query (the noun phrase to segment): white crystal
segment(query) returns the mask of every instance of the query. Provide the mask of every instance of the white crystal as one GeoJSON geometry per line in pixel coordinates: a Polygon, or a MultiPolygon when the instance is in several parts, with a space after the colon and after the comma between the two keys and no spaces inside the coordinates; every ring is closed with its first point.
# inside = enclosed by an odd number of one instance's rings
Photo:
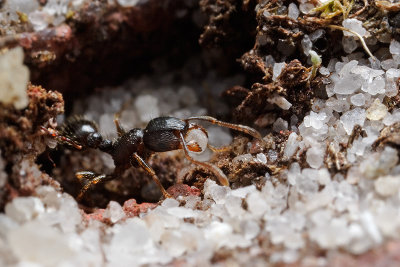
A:
{"type": "Polygon", "coordinates": [[[103,214],[104,218],[108,218],[112,223],[115,223],[125,217],[125,213],[121,206],[118,202],[114,201],[110,201],[108,205],[103,214]]]}
{"type": "Polygon", "coordinates": [[[118,4],[124,7],[130,7],[135,6],[141,1],[139,0],[117,0],[118,4]]]}
{"type": "Polygon", "coordinates": [[[354,36],[343,36],[342,41],[343,50],[348,54],[352,53],[354,51],[358,48],[358,43],[354,36]]]}
{"type": "Polygon", "coordinates": [[[268,157],[269,161],[274,162],[278,159],[278,153],[274,150],[268,150],[268,157]]]}
{"type": "Polygon", "coordinates": [[[393,69],[397,68],[397,64],[398,65],[393,59],[388,59],[381,62],[381,64],[382,68],[385,70],[393,69]]]}
{"type": "Polygon", "coordinates": [[[362,225],[366,231],[375,243],[378,244],[382,243],[383,238],[382,237],[381,233],[380,233],[374,220],[373,216],[370,212],[366,211],[362,213],[360,217],[362,225]]]}
{"type": "Polygon", "coordinates": [[[336,248],[339,246],[343,246],[349,243],[351,239],[351,237],[349,234],[346,220],[340,218],[335,218],[329,222],[325,225],[321,225],[317,227],[310,229],[310,239],[318,243],[321,248],[327,249],[331,249],[336,248]]]}
{"type": "Polygon", "coordinates": [[[325,120],[327,117],[326,113],[324,112],[316,113],[312,111],[311,111],[309,116],[309,120],[310,126],[317,130],[320,130],[324,125],[325,120]]]}
{"type": "Polygon", "coordinates": [[[239,155],[234,158],[233,158],[232,162],[236,164],[244,163],[253,161],[253,156],[250,154],[241,154],[243,155],[239,155]]]}
{"type": "Polygon", "coordinates": [[[357,65],[359,66],[356,66],[351,69],[351,73],[360,75],[363,79],[369,81],[373,78],[375,78],[384,74],[384,71],[380,69],[373,69],[366,66],[361,65],[357,65]]]}
{"type": "Polygon", "coordinates": [[[77,242],[70,236],[63,235],[55,228],[39,222],[29,222],[18,228],[11,231],[8,237],[9,245],[15,255],[22,261],[37,263],[43,266],[55,266],[64,264],[69,261],[71,261],[78,256],[79,249],[81,248],[82,243],[77,242]]]}
{"type": "Polygon", "coordinates": [[[316,211],[315,211],[311,214],[309,218],[311,222],[317,226],[321,226],[326,225],[332,220],[332,210],[330,209],[321,209],[316,211]]]}
{"type": "Polygon", "coordinates": [[[228,192],[228,187],[224,186],[217,185],[215,182],[209,179],[208,179],[204,185],[204,192],[205,190],[204,196],[213,199],[217,204],[221,204],[225,203],[225,198],[229,191],[228,192]]]}
{"type": "MultiPolygon", "coordinates": [[[[362,23],[360,20],[354,19],[344,19],[342,23],[343,27],[344,27],[355,32],[364,37],[365,36],[367,35],[367,32],[364,27],[363,29],[362,23]]],[[[355,35],[347,31],[343,31],[343,35],[346,36],[353,36],[355,35]]]]}
{"type": "Polygon", "coordinates": [[[205,234],[205,238],[210,240],[217,245],[217,248],[222,247],[233,231],[232,227],[229,224],[216,221],[214,221],[210,223],[210,224],[206,229],[205,234]]]}
{"type": "Polygon", "coordinates": [[[114,126],[113,128],[114,122],[114,115],[106,113],[105,113],[101,115],[99,121],[99,129],[101,134],[107,136],[112,135],[115,128],[114,126]]]}
{"type": "Polygon", "coordinates": [[[289,136],[287,142],[285,146],[284,152],[284,156],[289,158],[292,157],[297,150],[299,146],[299,141],[297,140],[298,136],[295,132],[292,132],[289,136]]]}
{"type": "Polygon", "coordinates": [[[237,197],[233,195],[228,195],[225,202],[225,207],[229,215],[234,218],[239,218],[245,214],[246,213],[242,206],[242,198],[237,197]]]}
{"type": "Polygon", "coordinates": [[[294,3],[290,3],[288,7],[288,17],[289,17],[293,19],[297,19],[299,15],[300,12],[296,4],[294,3]]]}
{"type": "Polygon", "coordinates": [[[3,238],[4,241],[6,239],[9,232],[14,229],[18,228],[19,224],[15,221],[6,215],[2,213],[0,215],[0,242],[3,238]]]}
{"type": "Polygon", "coordinates": [[[389,68],[386,72],[386,78],[391,80],[394,79],[399,78],[400,76],[400,71],[399,69],[395,69],[391,68],[390,70],[389,68]]]}
{"type": "Polygon", "coordinates": [[[358,61],[356,60],[351,60],[351,61],[347,63],[341,62],[337,62],[335,66],[336,70],[338,73],[340,77],[344,77],[349,74],[352,73],[353,73],[354,69],[357,69],[358,65],[358,61]]]}
{"type": "Polygon", "coordinates": [[[171,260],[171,257],[162,251],[157,249],[151,237],[149,230],[144,222],[138,218],[127,219],[124,223],[114,225],[112,229],[113,234],[110,241],[104,248],[104,252],[106,259],[111,266],[138,266],[153,263],[165,264],[171,260]]]}
{"type": "Polygon", "coordinates": [[[164,207],[170,208],[173,207],[178,207],[180,203],[176,199],[170,198],[168,198],[164,200],[161,205],[164,207]]]}
{"type": "Polygon", "coordinates": [[[304,54],[308,56],[309,55],[312,48],[312,43],[308,35],[304,35],[303,40],[302,38],[301,43],[303,50],[304,54]]]}
{"type": "Polygon", "coordinates": [[[388,126],[389,125],[391,125],[397,122],[400,122],[400,110],[395,110],[397,109],[393,110],[392,114],[388,113],[383,120],[383,123],[388,126]]]}
{"type": "Polygon", "coordinates": [[[328,68],[322,66],[322,68],[321,66],[319,70],[320,74],[321,74],[326,76],[330,74],[330,72],[328,68]]]}
{"type": "Polygon", "coordinates": [[[134,104],[140,118],[142,122],[147,122],[154,118],[158,117],[161,115],[160,114],[158,106],[158,99],[150,95],[141,95],[137,97],[136,98],[134,104]]]}
{"type": "Polygon", "coordinates": [[[276,132],[278,132],[283,131],[288,129],[288,122],[282,119],[283,118],[279,118],[274,122],[273,126],[273,130],[276,132]]]}
{"type": "Polygon", "coordinates": [[[28,18],[30,23],[33,27],[35,31],[40,31],[46,29],[51,22],[52,24],[53,17],[54,16],[52,16],[46,12],[41,10],[37,10],[29,14],[28,18]]]}
{"type": "Polygon", "coordinates": [[[243,187],[236,189],[232,190],[230,194],[239,198],[244,198],[249,194],[256,191],[257,190],[255,186],[254,185],[250,185],[250,186],[243,187]]]}
{"type": "Polygon", "coordinates": [[[329,173],[328,169],[324,168],[323,168],[319,170],[318,171],[318,175],[317,179],[320,185],[328,185],[331,181],[330,173],[329,173]]]}
{"type": "Polygon", "coordinates": [[[169,214],[182,219],[185,218],[196,218],[198,215],[199,214],[195,212],[197,211],[188,208],[182,207],[171,207],[173,208],[169,208],[167,211],[169,214]]]}
{"type": "Polygon", "coordinates": [[[341,94],[345,95],[352,94],[361,87],[361,83],[357,75],[349,74],[345,74],[339,81],[335,82],[334,89],[333,89],[336,94],[341,94]]]}
{"type": "Polygon", "coordinates": [[[275,63],[273,67],[273,78],[272,78],[275,82],[281,73],[283,69],[286,65],[285,61],[280,63],[275,63]]]}
{"type": "Polygon", "coordinates": [[[301,169],[298,163],[296,162],[295,162],[290,165],[290,166],[288,174],[288,181],[290,185],[295,185],[297,182],[297,180],[302,178],[301,175],[301,169]]]}
{"type": "Polygon", "coordinates": [[[244,237],[249,240],[254,238],[258,235],[260,231],[260,227],[258,223],[256,221],[252,220],[241,221],[241,227],[244,234],[244,237]]]}
{"type": "Polygon", "coordinates": [[[299,6],[299,10],[304,14],[308,14],[311,10],[315,8],[315,7],[312,3],[306,2],[308,3],[301,3],[299,6]]]}
{"type": "Polygon", "coordinates": [[[292,105],[287,99],[279,95],[275,94],[266,100],[272,104],[276,104],[276,105],[284,110],[289,110],[292,105]]]}
{"type": "Polygon", "coordinates": [[[215,126],[213,127],[211,126],[207,128],[208,136],[209,143],[215,146],[226,146],[226,145],[231,143],[233,139],[233,138],[228,129],[220,127],[215,126]]]}
{"type": "Polygon", "coordinates": [[[194,105],[198,102],[197,95],[193,88],[186,86],[182,86],[178,91],[178,98],[181,103],[185,106],[189,106],[194,105]]]}
{"type": "Polygon", "coordinates": [[[397,85],[395,81],[391,80],[387,80],[386,82],[385,91],[385,95],[389,97],[393,97],[397,95],[399,91],[397,87],[397,85]]]}
{"type": "Polygon", "coordinates": [[[389,47],[390,53],[393,55],[399,55],[400,53],[400,43],[394,39],[392,39],[389,47]]]}
{"type": "Polygon", "coordinates": [[[263,12],[263,16],[266,17],[272,16],[270,15],[272,14],[265,9],[263,12]]]}
{"type": "Polygon", "coordinates": [[[272,67],[275,63],[275,61],[272,55],[267,55],[265,59],[266,66],[268,67],[272,67]]]}
{"type": "Polygon", "coordinates": [[[366,92],[372,95],[381,94],[385,93],[385,81],[383,77],[379,76],[375,78],[372,81],[367,84],[362,86],[361,89],[366,92]]]}
{"type": "Polygon", "coordinates": [[[180,231],[175,230],[171,230],[169,231],[165,231],[161,238],[161,242],[163,247],[167,250],[170,255],[174,257],[178,257],[185,253],[190,246],[195,246],[196,243],[192,241],[190,237],[187,233],[180,231]]]}
{"type": "Polygon", "coordinates": [[[366,113],[364,109],[359,108],[355,108],[343,114],[340,118],[340,120],[347,134],[350,135],[353,130],[354,126],[357,125],[363,126],[365,121],[366,115],[366,113]]]}
{"type": "Polygon", "coordinates": [[[36,197],[18,197],[13,199],[13,201],[7,203],[5,207],[5,211],[6,215],[18,222],[22,223],[32,219],[39,215],[45,211],[44,206],[40,199],[36,197]]]}
{"type": "Polygon", "coordinates": [[[326,106],[332,108],[334,111],[339,112],[344,112],[348,110],[349,110],[350,106],[349,101],[348,103],[347,98],[340,96],[336,96],[338,97],[330,97],[326,102],[326,106]]]}
{"type": "Polygon", "coordinates": [[[399,159],[396,150],[388,146],[386,146],[382,152],[376,152],[371,155],[360,164],[360,170],[366,178],[371,179],[377,178],[377,177],[389,174],[390,170],[396,165],[399,159]]]}
{"type": "Polygon", "coordinates": [[[306,160],[310,167],[314,168],[318,168],[323,164],[324,156],[325,152],[324,149],[315,146],[310,148],[309,148],[306,153],[306,160]]]}
{"type": "Polygon", "coordinates": [[[269,208],[268,204],[266,202],[261,196],[260,192],[256,191],[251,193],[247,196],[246,203],[247,201],[249,211],[256,217],[259,217],[263,215],[269,208]]]}
{"type": "Polygon", "coordinates": [[[315,31],[310,34],[309,36],[312,42],[314,42],[318,40],[320,38],[325,34],[325,30],[321,29],[319,29],[315,31]]]}
{"type": "Polygon", "coordinates": [[[267,158],[264,153],[258,153],[256,156],[257,160],[262,163],[265,164],[267,163],[267,158]]]}
{"type": "Polygon", "coordinates": [[[365,103],[365,98],[364,94],[360,93],[354,95],[353,94],[350,98],[351,103],[356,106],[363,106],[365,103]]]}
{"type": "Polygon", "coordinates": [[[397,208],[390,205],[386,205],[381,207],[380,206],[378,214],[374,214],[374,218],[377,225],[382,234],[390,238],[392,237],[398,226],[398,221],[393,219],[393,215],[398,213],[397,208]]]}
{"type": "Polygon", "coordinates": [[[296,181],[296,185],[297,191],[301,194],[305,196],[312,195],[318,192],[318,187],[319,187],[317,182],[311,178],[306,176],[302,174],[303,175],[298,176],[296,181]]]}

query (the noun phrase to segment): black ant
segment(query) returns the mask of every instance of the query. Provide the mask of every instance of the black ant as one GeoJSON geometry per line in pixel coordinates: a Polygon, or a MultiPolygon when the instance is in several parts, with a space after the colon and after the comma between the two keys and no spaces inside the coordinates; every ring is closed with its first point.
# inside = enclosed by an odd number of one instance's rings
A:
{"type": "Polygon", "coordinates": [[[114,120],[118,135],[116,140],[112,141],[103,138],[94,122],[80,117],[74,117],[70,119],[57,131],[53,129],[42,128],[61,143],[66,143],[78,149],[92,148],[98,149],[111,155],[114,161],[115,167],[113,173],[108,175],[104,174],[99,175],[89,171],[82,171],[75,174],[83,186],[77,198],[79,201],[84,196],[85,192],[98,183],[108,181],[117,178],[127,169],[132,166],[137,167],[141,167],[149,174],[160,189],[164,197],[171,197],[166,191],[160,182],[155,172],[146,162],[153,153],[170,151],[179,149],[183,149],[186,158],[193,163],[200,165],[213,172],[217,176],[219,183],[225,186],[229,186],[229,182],[222,170],[210,163],[197,161],[190,156],[189,152],[203,152],[207,146],[214,151],[220,151],[208,144],[208,133],[204,128],[197,124],[190,122],[194,120],[206,121],[214,124],[243,132],[253,137],[261,140],[262,138],[259,132],[252,128],[247,126],[220,121],[210,116],[202,116],[192,117],[185,119],[180,119],[172,117],[159,117],[151,120],[147,125],[145,129],[135,128],[128,131],[124,130],[120,124],[117,114],[114,120]]]}

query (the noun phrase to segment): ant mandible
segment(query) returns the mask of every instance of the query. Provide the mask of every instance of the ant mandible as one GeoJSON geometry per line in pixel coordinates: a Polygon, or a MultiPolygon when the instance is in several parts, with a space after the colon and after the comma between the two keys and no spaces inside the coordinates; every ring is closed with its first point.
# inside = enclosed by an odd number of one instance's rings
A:
{"type": "Polygon", "coordinates": [[[196,120],[205,121],[224,127],[243,132],[255,138],[262,140],[260,133],[254,129],[250,127],[238,124],[234,124],[221,121],[209,116],[202,116],[190,117],[186,119],[180,119],[173,117],[160,117],[153,119],[149,122],[144,130],[139,128],[134,128],[128,131],[124,130],[119,122],[119,115],[116,115],[114,121],[118,134],[118,138],[113,141],[103,138],[99,132],[95,123],[82,117],[72,117],[61,127],[59,131],[42,127],[47,132],[61,143],[66,143],[78,149],[82,149],[89,148],[98,149],[111,155],[114,161],[115,168],[112,174],[96,174],[90,171],[85,171],[77,172],[76,176],[82,184],[82,188],[76,199],[81,200],[85,194],[93,185],[120,177],[125,170],[132,166],[137,167],[141,167],[149,174],[160,189],[164,197],[171,197],[164,188],[158,178],[155,172],[146,162],[153,153],[170,151],[179,149],[183,149],[186,159],[211,171],[217,176],[219,183],[225,186],[229,186],[229,182],[222,170],[210,163],[197,161],[190,156],[189,152],[194,152],[201,153],[208,147],[215,152],[220,150],[208,144],[208,133],[203,127],[190,121],[196,120]]]}

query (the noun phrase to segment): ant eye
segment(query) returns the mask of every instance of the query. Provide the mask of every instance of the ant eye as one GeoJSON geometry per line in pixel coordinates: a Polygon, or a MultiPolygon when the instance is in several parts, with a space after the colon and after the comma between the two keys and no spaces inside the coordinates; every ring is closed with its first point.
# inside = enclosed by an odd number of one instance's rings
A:
{"type": "Polygon", "coordinates": [[[185,137],[189,151],[196,153],[202,153],[206,149],[208,141],[208,138],[206,134],[203,130],[199,129],[190,129],[187,133],[185,137]]]}

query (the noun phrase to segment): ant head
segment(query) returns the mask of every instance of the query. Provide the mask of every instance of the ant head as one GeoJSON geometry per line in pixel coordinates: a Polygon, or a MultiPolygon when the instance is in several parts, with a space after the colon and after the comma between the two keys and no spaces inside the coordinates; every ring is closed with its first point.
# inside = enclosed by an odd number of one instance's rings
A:
{"type": "Polygon", "coordinates": [[[92,132],[94,133],[90,133],[87,137],[87,145],[92,148],[96,148],[100,145],[103,140],[102,136],[98,133],[96,132],[92,132]]]}
{"type": "Polygon", "coordinates": [[[195,153],[200,153],[204,152],[207,147],[208,141],[208,135],[206,130],[202,127],[196,124],[192,123],[190,123],[187,131],[185,136],[185,140],[187,144],[188,150],[195,153]]]}

